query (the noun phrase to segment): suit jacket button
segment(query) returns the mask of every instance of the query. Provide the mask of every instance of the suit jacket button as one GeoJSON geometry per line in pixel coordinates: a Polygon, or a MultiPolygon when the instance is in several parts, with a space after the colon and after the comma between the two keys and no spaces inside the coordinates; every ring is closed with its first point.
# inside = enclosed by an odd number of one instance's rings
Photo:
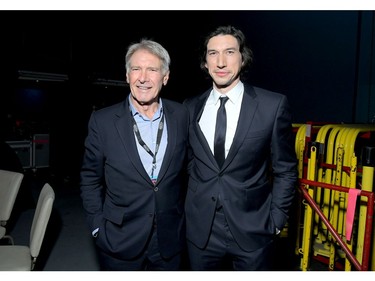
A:
{"type": "Polygon", "coordinates": [[[158,187],[156,187],[158,186],[154,187],[154,191],[157,192],[158,191],[158,187]]]}
{"type": "Polygon", "coordinates": [[[211,197],[211,198],[214,203],[216,200],[216,198],[215,197],[211,197]]]}

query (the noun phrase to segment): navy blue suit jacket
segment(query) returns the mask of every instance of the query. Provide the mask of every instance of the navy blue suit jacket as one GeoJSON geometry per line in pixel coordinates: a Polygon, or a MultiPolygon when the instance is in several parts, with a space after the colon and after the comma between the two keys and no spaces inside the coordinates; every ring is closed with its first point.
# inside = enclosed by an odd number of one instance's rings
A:
{"type": "Polygon", "coordinates": [[[184,244],[185,236],[184,212],[183,208],[185,192],[183,178],[186,161],[186,150],[188,138],[188,114],[185,107],[181,104],[170,100],[163,99],[163,104],[165,119],[168,129],[168,143],[156,186],[151,181],[143,166],[137,151],[135,136],[133,132],[128,98],[124,102],[93,112],[90,118],[88,128],[88,135],[85,141],[85,150],[81,174],[81,195],[91,231],[99,227],[96,245],[103,251],[121,259],[130,259],[138,255],[144,248],[154,224],[156,222],[160,250],[163,257],[171,257],[180,251],[184,244]]]}
{"type": "Polygon", "coordinates": [[[245,84],[243,99],[236,132],[230,149],[222,168],[218,166],[198,123],[208,97],[212,89],[210,89],[203,94],[185,101],[190,117],[189,139],[190,147],[189,180],[185,208],[186,216],[187,238],[197,246],[203,248],[207,243],[219,193],[228,224],[233,235],[240,247],[246,251],[252,251],[262,247],[276,236],[276,228],[280,230],[284,227],[288,219],[288,211],[292,203],[297,181],[297,159],[295,153],[290,110],[286,96],[245,84]]]}

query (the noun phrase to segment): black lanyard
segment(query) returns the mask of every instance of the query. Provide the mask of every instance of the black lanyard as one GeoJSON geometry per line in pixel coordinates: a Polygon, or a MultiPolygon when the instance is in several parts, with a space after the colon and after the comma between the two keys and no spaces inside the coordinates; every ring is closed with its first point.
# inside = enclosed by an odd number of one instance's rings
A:
{"type": "Polygon", "coordinates": [[[132,120],[133,124],[133,130],[137,138],[138,142],[146,151],[148,153],[153,157],[151,179],[155,185],[157,179],[154,179],[154,172],[157,166],[156,165],[156,157],[161,141],[163,131],[164,127],[164,115],[162,112],[162,117],[159,124],[158,128],[156,145],[154,154],[151,150],[143,140],[140,134],[139,129],[132,113],[131,111],[132,120]]]}

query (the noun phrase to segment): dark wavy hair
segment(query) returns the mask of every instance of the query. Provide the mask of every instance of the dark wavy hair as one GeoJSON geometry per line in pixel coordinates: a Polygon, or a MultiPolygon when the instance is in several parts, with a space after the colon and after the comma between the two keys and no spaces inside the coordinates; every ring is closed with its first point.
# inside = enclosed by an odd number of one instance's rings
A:
{"type": "Polygon", "coordinates": [[[206,62],[207,48],[208,41],[213,37],[220,35],[231,35],[236,38],[239,46],[239,50],[242,56],[243,65],[242,66],[240,75],[243,76],[243,75],[253,62],[253,53],[251,49],[247,45],[245,36],[242,31],[230,25],[226,26],[220,26],[206,36],[204,43],[202,47],[203,51],[200,60],[200,66],[203,71],[208,74],[208,72],[205,66],[206,62]]]}

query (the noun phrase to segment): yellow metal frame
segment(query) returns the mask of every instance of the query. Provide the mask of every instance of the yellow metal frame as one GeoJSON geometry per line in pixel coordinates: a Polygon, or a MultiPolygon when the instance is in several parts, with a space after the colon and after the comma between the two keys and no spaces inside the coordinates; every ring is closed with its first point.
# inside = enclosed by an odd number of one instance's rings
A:
{"type": "MultiPolygon", "coordinates": [[[[375,131],[375,126],[351,124],[328,124],[321,126],[313,142],[311,135],[312,124],[299,124],[296,136],[295,148],[299,164],[298,169],[300,180],[304,177],[305,154],[307,134],[310,134],[311,145],[307,162],[307,179],[313,181],[351,188],[358,188],[358,176],[359,178],[357,158],[355,154],[355,145],[360,133],[375,131]]],[[[301,254],[301,270],[308,270],[312,242],[314,235],[313,254],[329,257],[329,269],[334,270],[337,252],[337,243],[318,216],[306,202],[302,202],[301,211],[304,210],[304,219],[302,233],[302,242],[297,241],[296,253],[301,254]],[[301,243],[302,247],[298,248],[301,243]]],[[[330,223],[342,238],[345,234],[346,210],[348,205],[346,192],[324,189],[317,184],[315,187],[306,186],[309,195],[321,209],[325,217],[329,218],[330,223]]],[[[367,207],[367,197],[363,196],[364,203],[360,204],[358,220],[356,224],[357,228],[352,230],[356,236],[356,258],[361,261],[363,253],[363,246],[367,207]]],[[[372,192],[374,167],[363,167],[362,180],[362,189],[372,192]]],[[[339,256],[345,259],[345,271],[351,270],[351,263],[344,253],[339,251],[339,256]]],[[[346,241],[345,246],[352,252],[353,239],[346,241]]],[[[372,257],[372,268],[375,268],[375,257],[372,257]]],[[[373,248],[373,256],[375,251],[375,244],[373,248]]],[[[296,235],[298,240],[300,236],[296,235]]]]}

